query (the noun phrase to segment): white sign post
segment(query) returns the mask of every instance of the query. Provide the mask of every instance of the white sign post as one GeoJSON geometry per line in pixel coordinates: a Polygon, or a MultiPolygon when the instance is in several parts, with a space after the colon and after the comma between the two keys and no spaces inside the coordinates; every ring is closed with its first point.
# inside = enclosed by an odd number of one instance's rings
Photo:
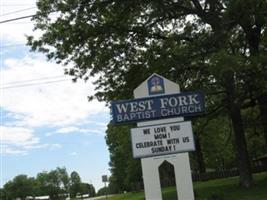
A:
{"type": "MultiPolygon", "coordinates": [[[[194,200],[193,188],[190,168],[189,159],[188,153],[178,153],[180,154],[175,154],[145,158],[141,158],[144,185],[145,189],[145,196],[146,200],[162,200],[161,185],[160,187],[159,167],[165,160],[170,163],[174,165],[176,184],[177,195],[179,200],[194,200]]],[[[180,92],[179,85],[160,76],[156,74],[153,74],[145,81],[138,87],[134,91],[134,98],[140,98],[152,96],[156,96],[176,93],[180,92]]],[[[183,121],[183,117],[177,117],[175,118],[149,121],[145,122],[141,122],[137,123],[138,127],[143,128],[149,126],[157,126],[161,124],[175,123],[183,121]]]]}

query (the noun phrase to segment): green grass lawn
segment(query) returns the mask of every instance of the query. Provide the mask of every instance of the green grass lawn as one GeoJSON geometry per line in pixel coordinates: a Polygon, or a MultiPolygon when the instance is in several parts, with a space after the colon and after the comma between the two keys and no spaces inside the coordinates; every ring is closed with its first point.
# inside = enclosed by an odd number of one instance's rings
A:
{"type": "MultiPolygon", "coordinates": [[[[260,173],[254,175],[254,186],[250,189],[244,189],[238,186],[238,177],[228,178],[224,179],[220,179],[203,182],[198,182],[194,183],[194,188],[195,192],[196,200],[267,200],[267,173],[260,173]]],[[[108,198],[108,200],[144,200],[144,192],[138,193],[132,193],[117,195],[108,198]]],[[[176,191],[174,187],[163,188],[163,200],[177,200],[176,195],[176,191]]]]}

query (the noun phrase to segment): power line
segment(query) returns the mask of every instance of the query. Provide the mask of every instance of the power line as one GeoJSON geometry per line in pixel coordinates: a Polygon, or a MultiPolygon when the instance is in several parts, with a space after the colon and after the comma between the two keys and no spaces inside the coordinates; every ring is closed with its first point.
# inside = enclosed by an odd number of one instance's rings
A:
{"type": "Polygon", "coordinates": [[[36,81],[47,80],[52,79],[66,77],[63,75],[59,75],[57,76],[43,77],[42,78],[34,79],[24,80],[18,81],[14,81],[5,83],[5,85],[14,84],[20,83],[24,83],[36,81]]]}
{"type": "Polygon", "coordinates": [[[49,81],[45,82],[37,83],[21,84],[22,85],[13,86],[1,87],[0,90],[5,89],[11,89],[15,88],[28,87],[37,85],[52,84],[50,83],[64,82],[72,80],[73,79],[64,79],[62,80],[49,81]]]}
{"type": "MultiPolygon", "coordinates": [[[[28,15],[15,18],[8,19],[6,20],[0,21],[0,24],[2,24],[10,22],[19,20],[24,19],[31,18],[36,16],[39,14],[31,14],[33,15],[28,15]]],[[[49,14],[57,12],[58,11],[51,11],[49,12],[46,13],[49,14]]]]}
{"type": "MultiPolygon", "coordinates": [[[[0,20],[0,24],[2,24],[10,22],[19,20],[24,19],[25,19],[37,16],[39,14],[31,14],[33,15],[29,15],[16,18],[9,19],[1,21],[0,20]]],[[[49,14],[57,12],[58,11],[52,11],[50,12],[46,13],[49,14]]]]}
{"type": "Polygon", "coordinates": [[[29,18],[36,16],[36,14],[32,14],[34,15],[29,15],[15,18],[5,20],[1,21],[0,20],[0,24],[1,24],[5,23],[19,20],[29,18]]]}
{"type": "MultiPolygon", "coordinates": [[[[34,15],[30,15],[14,18],[9,19],[1,21],[0,20],[0,24],[1,24],[5,23],[19,20],[27,18],[29,18],[39,15],[37,14],[32,14],[34,15]]],[[[56,10],[48,12],[45,14],[50,14],[55,12],[59,12],[56,10]]],[[[89,3],[85,3],[82,5],[91,5],[94,3],[91,3],[87,2],[89,3]]]]}
{"type": "Polygon", "coordinates": [[[33,7],[27,8],[19,10],[13,11],[14,12],[5,13],[1,15],[0,16],[0,17],[9,15],[21,12],[34,9],[38,7],[35,6],[33,7]]]}
{"type": "Polygon", "coordinates": [[[23,4],[19,4],[13,3],[15,4],[9,3],[11,4],[1,4],[1,6],[12,7],[18,7],[21,6],[19,7],[24,6],[34,5],[34,3],[30,4],[31,3],[23,4]]]}
{"type": "Polygon", "coordinates": [[[25,43],[21,43],[19,44],[11,44],[0,46],[0,49],[11,47],[25,46],[27,45],[25,43]]]}
{"type": "Polygon", "coordinates": [[[27,21],[27,19],[23,20],[25,21],[21,20],[20,22],[18,21],[5,24],[6,26],[10,25],[14,26],[12,25],[19,25],[28,24],[32,24],[32,22],[31,21],[27,21]]]}

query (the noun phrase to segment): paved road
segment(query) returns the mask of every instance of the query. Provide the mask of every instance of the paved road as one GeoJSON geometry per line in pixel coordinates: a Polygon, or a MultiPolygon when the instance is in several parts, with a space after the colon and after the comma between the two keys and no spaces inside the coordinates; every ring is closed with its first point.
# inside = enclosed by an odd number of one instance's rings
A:
{"type": "MultiPolygon", "coordinates": [[[[105,200],[106,198],[106,196],[97,196],[99,197],[85,198],[83,199],[86,200],[98,200],[102,199],[105,200]]],[[[112,195],[108,195],[108,197],[114,196],[112,195]]]]}

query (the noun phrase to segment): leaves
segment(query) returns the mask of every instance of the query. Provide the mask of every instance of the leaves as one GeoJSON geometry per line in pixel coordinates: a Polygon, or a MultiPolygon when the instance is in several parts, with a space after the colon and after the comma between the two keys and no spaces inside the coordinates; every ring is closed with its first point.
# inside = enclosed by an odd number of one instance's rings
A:
{"type": "MultiPolygon", "coordinates": [[[[108,103],[112,100],[132,98],[132,90],[154,72],[159,73],[167,78],[171,78],[170,69],[175,68],[176,72],[175,81],[179,83],[182,91],[202,89],[206,95],[208,112],[205,117],[209,118],[209,113],[216,113],[216,117],[225,117],[226,113],[232,117],[232,121],[235,128],[235,140],[245,135],[242,123],[245,114],[241,109],[252,108],[258,103],[259,97],[266,95],[267,85],[266,80],[267,74],[266,12],[267,2],[263,0],[237,0],[233,1],[225,0],[207,0],[203,1],[197,0],[186,1],[182,0],[173,1],[161,0],[150,1],[146,0],[92,0],[88,1],[78,0],[55,1],[47,0],[39,0],[37,4],[38,8],[37,15],[33,18],[36,30],[41,30],[43,35],[39,38],[28,36],[28,44],[33,50],[42,52],[50,59],[65,65],[72,63],[74,67],[66,68],[65,72],[75,79],[88,79],[95,76],[100,77],[94,82],[96,92],[94,97],[90,96],[89,100],[95,98],[108,103]],[[52,16],[53,11],[57,11],[57,16],[52,16]],[[234,115],[241,112],[244,116],[234,115]]],[[[116,143],[114,128],[109,127],[107,139],[107,144],[110,145],[112,171],[115,182],[120,183],[125,175],[117,171],[129,161],[129,166],[136,166],[121,153],[130,145],[124,135],[119,138],[120,144],[116,143]]],[[[239,153],[246,155],[246,143],[242,140],[244,146],[239,153]]],[[[125,133],[128,128],[118,128],[118,132],[125,133]]],[[[122,188],[129,185],[122,184],[122,188]]],[[[267,114],[262,110],[263,116],[267,114]]],[[[245,161],[244,166],[249,164],[245,161]]]]}
{"type": "Polygon", "coordinates": [[[75,171],[71,173],[71,177],[70,178],[67,172],[65,167],[61,168],[59,167],[54,170],[48,172],[44,171],[37,174],[36,178],[32,177],[28,177],[27,175],[19,175],[5,184],[2,190],[0,190],[4,195],[3,196],[7,200],[15,199],[20,198],[23,200],[28,196],[45,196],[49,195],[49,198],[53,200],[58,200],[64,198],[61,194],[71,193],[71,197],[76,197],[76,193],[84,194],[88,194],[91,196],[95,196],[95,190],[92,184],[82,183],[79,174],[75,171]]]}

